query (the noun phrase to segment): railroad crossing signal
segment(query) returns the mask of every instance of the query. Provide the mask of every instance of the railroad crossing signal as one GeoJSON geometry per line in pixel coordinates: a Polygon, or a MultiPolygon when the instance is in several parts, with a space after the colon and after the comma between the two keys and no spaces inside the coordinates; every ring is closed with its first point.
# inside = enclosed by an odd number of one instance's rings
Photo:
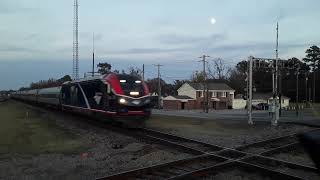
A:
{"type": "MultiPolygon", "coordinates": [[[[270,69],[275,67],[275,65],[276,59],[266,58],[259,58],[253,57],[253,68],[270,68],[270,69]]],[[[289,66],[289,62],[288,60],[278,59],[278,67],[281,68],[285,68],[289,66]]]]}

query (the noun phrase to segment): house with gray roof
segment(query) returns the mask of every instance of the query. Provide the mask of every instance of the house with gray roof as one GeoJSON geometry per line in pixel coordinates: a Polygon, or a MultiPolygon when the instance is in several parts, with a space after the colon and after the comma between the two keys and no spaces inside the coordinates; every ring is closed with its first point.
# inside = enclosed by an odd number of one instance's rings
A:
{"type": "Polygon", "coordinates": [[[164,98],[163,105],[165,109],[202,109],[206,101],[206,97],[208,96],[208,107],[211,109],[227,109],[228,107],[232,107],[232,102],[234,98],[234,94],[235,90],[223,82],[209,82],[207,90],[204,92],[204,85],[201,83],[186,83],[181,86],[178,90],[178,96],[169,96],[164,98]]]}

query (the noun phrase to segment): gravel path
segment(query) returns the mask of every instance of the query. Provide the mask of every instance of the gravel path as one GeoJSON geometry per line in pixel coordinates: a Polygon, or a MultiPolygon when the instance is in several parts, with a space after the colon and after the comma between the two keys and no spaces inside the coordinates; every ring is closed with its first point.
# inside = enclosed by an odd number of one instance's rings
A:
{"type": "Polygon", "coordinates": [[[35,107],[27,106],[31,110],[38,111],[39,115],[42,116],[44,121],[54,121],[62,128],[81,137],[87,144],[88,148],[82,152],[65,154],[59,153],[33,154],[0,154],[0,179],[78,179],[91,179],[138,168],[180,159],[186,158],[191,156],[160,145],[150,144],[141,140],[101,128],[84,121],[79,121],[80,117],[69,115],[65,115],[61,113],[52,111],[48,111],[35,107]]]}

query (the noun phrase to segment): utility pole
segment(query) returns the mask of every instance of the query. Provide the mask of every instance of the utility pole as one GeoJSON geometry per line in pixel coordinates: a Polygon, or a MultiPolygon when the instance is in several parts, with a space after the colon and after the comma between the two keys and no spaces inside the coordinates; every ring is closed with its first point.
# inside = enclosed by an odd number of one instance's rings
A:
{"type": "Polygon", "coordinates": [[[143,63],[142,70],[142,81],[144,81],[145,67],[143,63]]]}
{"type": "Polygon", "coordinates": [[[252,80],[253,64],[253,58],[251,55],[248,60],[249,62],[248,61],[249,67],[248,78],[249,88],[247,93],[248,95],[247,99],[248,98],[247,102],[248,101],[247,105],[248,111],[248,124],[251,125],[253,124],[252,117],[252,80]]]}
{"type": "Polygon", "coordinates": [[[308,74],[309,73],[305,72],[305,100],[306,106],[308,106],[308,102],[307,104],[308,100],[308,74]]]}
{"type": "Polygon", "coordinates": [[[296,69],[296,115],[297,117],[299,112],[298,111],[299,106],[298,105],[299,90],[299,71],[300,69],[299,64],[297,64],[296,69]]]}
{"type": "Polygon", "coordinates": [[[92,59],[92,78],[94,75],[95,70],[94,72],[95,59],[95,53],[94,55],[95,49],[95,43],[94,39],[95,41],[94,32],[93,34],[93,46],[92,59]]]}
{"type": "Polygon", "coordinates": [[[247,110],[247,114],[249,118],[249,76],[250,62],[248,61],[250,61],[249,57],[247,61],[246,74],[246,93],[245,91],[246,95],[246,104],[247,108],[246,108],[247,110]]]}
{"type": "Polygon", "coordinates": [[[208,112],[208,89],[207,84],[208,86],[207,80],[206,69],[205,65],[207,61],[206,60],[207,57],[211,57],[207,55],[202,55],[204,56],[198,57],[203,59],[198,62],[201,62],[202,60],[203,64],[203,74],[204,78],[203,83],[203,112],[209,113],[208,112]]]}
{"type": "Polygon", "coordinates": [[[158,70],[158,109],[161,109],[161,90],[160,75],[160,66],[164,66],[159,64],[158,64],[154,65],[157,66],[158,70]]]}
{"type": "Polygon", "coordinates": [[[315,71],[316,65],[314,61],[313,64],[313,104],[315,104],[315,91],[316,87],[315,89],[316,83],[315,79],[316,77],[316,69],[315,71]]]}

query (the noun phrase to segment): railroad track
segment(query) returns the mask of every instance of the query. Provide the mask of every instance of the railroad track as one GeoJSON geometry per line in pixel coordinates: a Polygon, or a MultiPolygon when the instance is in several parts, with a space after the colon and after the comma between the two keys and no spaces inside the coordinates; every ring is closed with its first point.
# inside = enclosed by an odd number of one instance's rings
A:
{"type": "Polygon", "coordinates": [[[191,158],[185,159],[138,169],[121,173],[106,177],[98,178],[99,179],[167,179],[204,178],[205,176],[209,177],[220,172],[221,169],[231,170],[236,169],[245,172],[255,172],[264,176],[268,176],[272,179],[276,178],[287,179],[304,179],[306,174],[308,175],[308,179],[320,179],[320,176],[317,174],[318,170],[314,167],[294,163],[272,158],[273,157],[265,157],[269,154],[280,151],[285,151],[289,149],[293,150],[298,144],[297,134],[289,135],[256,142],[248,145],[238,147],[234,149],[219,146],[201,142],[191,139],[177,136],[148,129],[140,129],[140,135],[168,145],[172,145],[193,154],[198,154],[191,158]]]}
{"type": "Polygon", "coordinates": [[[149,129],[143,128],[137,130],[137,134],[142,137],[147,138],[149,138],[155,141],[173,145],[173,146],[178,147],[182,150],[186,150],[189,153],[194,153],[199,155],[201,154],[205,154],[220,151],[226,148],[216,145],[214,145],[198,141],[188,138],[174,135],[157,131],[149,129]]]}
{"type": "MultiPolygon", "coordinates": [[[[130,136],[134,136],[138,135],[142,138],[148,138],[156,143],[161,143],[195,155],[194,157],[151,166],[121,173],[97,179],[170,179],[203,178],[212,176],[225,170],[236,169],[249,173],[256,172],[264,176],[270,177],[272,179],[280,178],[283,179],[304,179],[306,176],[309,179],[320,179],[318,171],[315,167],[298,164],[268,157],[273,154],[279,152],[283,152],[295,150],[298,145],[297,135],[295,134],[265,140],[242,146],[237,147],[233,149],[197,141],[189,138],[181,137],[148,129],[129,130],[94,121],[94,125],[103,126],[112,131],[119,132],[130,136]]],[[[93,123],[92,121],[88,121],[89,123],[93,123]]]]}

